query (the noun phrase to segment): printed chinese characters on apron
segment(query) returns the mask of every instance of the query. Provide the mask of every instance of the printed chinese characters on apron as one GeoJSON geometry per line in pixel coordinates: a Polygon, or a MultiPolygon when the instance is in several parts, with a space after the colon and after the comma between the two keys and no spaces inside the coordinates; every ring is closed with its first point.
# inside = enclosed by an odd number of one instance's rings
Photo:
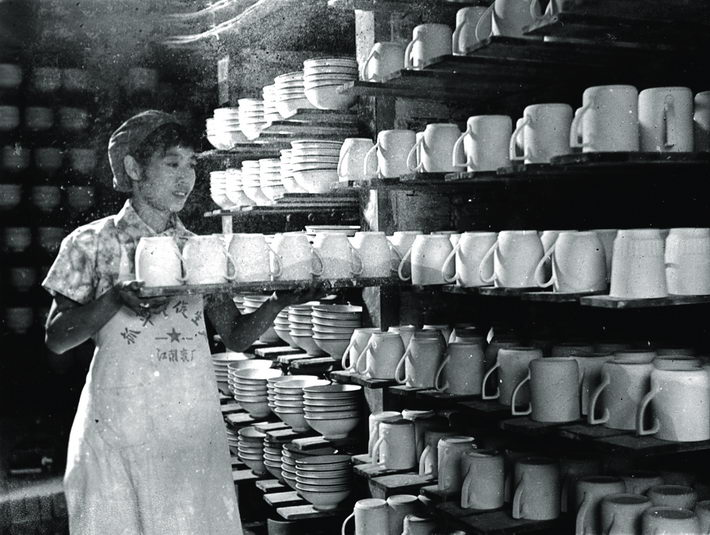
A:
{"type": "Polygon", "coordinates": [[[124,307],[95,336],[96,349],[71,433],[65,482],[72,535],[163,535],[232,535],[242,533],[226,438],[204,325],[202,297],[174,297],[162,312],[139,315],[124,307]]]}

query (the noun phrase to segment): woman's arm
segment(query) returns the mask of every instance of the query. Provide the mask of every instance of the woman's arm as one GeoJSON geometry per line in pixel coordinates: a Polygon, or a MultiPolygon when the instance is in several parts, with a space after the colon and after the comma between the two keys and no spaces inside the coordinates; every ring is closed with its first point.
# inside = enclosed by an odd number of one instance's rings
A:
{"type": "Polygon", "coordinates": [[[47,320],[45,340],[47,347],[54,353],[61,354],[83,343],[89,339],[96,333],[125,305],[137,311],[141,309],[141,302],[149,309],[162,306],[167,298],[139,298],[137,292],[143,284],[135,281],[120,282],[110,290],[94,301],[82,305],[60,294],[56,294],[47,320]]]}

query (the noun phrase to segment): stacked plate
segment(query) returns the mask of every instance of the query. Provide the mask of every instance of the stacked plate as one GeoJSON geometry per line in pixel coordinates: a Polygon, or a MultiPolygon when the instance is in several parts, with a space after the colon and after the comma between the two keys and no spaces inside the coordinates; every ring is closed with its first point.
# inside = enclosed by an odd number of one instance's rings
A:
{"type": "Polygon", "coordinates": [[[326,385],[330,384],[328,380],[321,379],[316,376],[294,376],[294,377],[273,382],[273,399],[274,412],[281,420],[292,428],[295,432],[305,432],[311,429],[305,420],[304,409],[303,388],[307,386],[326,385]]]}
{"type": "Polygon", "coordinates": [[[305,419],[309,426],[322,435],[325,439],[332,440],[343,439],[356,428],[361,419],[361,405],[362,387],[355,385],[312,385],[304,387],[304,409],[305,419]]]}
{"type": "Polygon", "coordinates": [[[273,85],[263,86],[262,93],[264,104],[264,113],[266,121],[269,125],[275,121],[279,121],[282,117],[277,108],[277,104],[276,87],[274,83],[273,85]]]}
{"type": "Polygon", "coordinates": [[[240,128],[248,140],[253,140],[259,137],[262,130],[267,126],[265,116],[264,105],[264,101],[260,99],[252,99],[244,98],[238,100],[239,108],[239,114],[240,128]]]}
{"type": "Polygon", "coordinates": [[[291,165],[291,157],[292,149],[285,149],[280,151],[281,169],[281,176],[282,184],[288,193],[306,193],[305,189],[298,185],[293,176],[293,171],[291,165]]]}
{"type": "Polygon", "coordinates": [[[244,314],[244,308],[245,310],[244,301],[245,296],[237,294],[233,296],[233,301],[237,307],[240,313],[244,314]]]}
{"type": "Polygon", "coordinates": [[[291,440],[288,438],[283,438],[275,439],[267,434],[263,440],[263,454],[265,469],[280,481],[283,482],[281,471],[281,455],[283,446],[291,440]]]}
{"type": "MultiPolygon", "coordinates": [[[[270,296],[260,295],[248,295],[244,297],[244,313],[249,314],[254,312],[260,308],[265,301],[269,299],[270,296]]],[[[268,329],[259,337],[259,341],[268,344],[278,343],[280,339],[272,326],[268,329]]]]}
{"type": "Polygon", "coordinates": [[[288,344],[291,348],[299,348],[299,347],[290,335],[290,326],[288,318],[289,309],[285,307],[277,316],[274,321],[274,330],[279,338],[288,344]]]}
{"type": "Polygon", "coordinates": [[[239,370],[254,369],[270,369],[272,366],[272,362],[268,360],[253,359],[230,362],[227,367],[227,382],[229,390],[233,396],[237,393],[237,387],[236,374],[239,370]]]}
{"type": "Polygon", "coordinates": [[[289,307],[288,311],[289,327],[289,335],[296,345],[305,351],[308,355],[315,356],[324,356],[327,354],[313,341],[313,327],[311,314],[313,305],[319,303],[308,303],[289,307]]]}
{"type": "Polygon", "coordinates": [[[311,320],[313,332],[312,338],[314,343],[325,352],[334,357],[341,356],[349,344],[354,329],[362,326],[362,307],[349,305],[313,305],[311,315],[311,320]]]}
{"type": "Polygon", "coordinates": [[[227,210],[232,208],[236,205],[227,197],[227,180],[226,171],[212,171],[210,174],[210,198],[222,209],[227,210]]]}
{"type": "Polygon", "coordinates": [[[261,191],[270,201],[274,201],[278,197],[282,196],[286,191],[282,183],[281,176],[281,160],[278,158],[259,159],[260,169],[260,183],[261,191]]]}
{"type": "Polygon", "coordinates": [[[233,388],[235,400],[254,418],[265,418],[270,412],[267,394],[267,379],[282,376],[282,371],[275,369],[242,369],[234,372],[230,378],[233,378],[233,388]]]}
{"type": "Polygon", "coordinates": [[[226,195],[228,200],[236,207],[249,206],[255,204],[243,192],[242,178],[240,169],[230,168],[224,171],[226,179],[226,195]]]}
{"type": "Polygon", "coordinates": [[[324,447],[311,450],[299,450],[296,446],[289,442],[282,446],[281,457],[281,472],[284,482],[289,485],[292,489],[296,490],[297,477],[296,470],[296,461],[300,459],[325,455],[333,455],[336,450],[331,447],[324,447]]]}
{"type": "Polygon", "coordinates": [[[310,193],[325,193],[331,190],[331,184],[338,182],[337,168],[342,141],[312,140],[299,140],[292,141],[291,166],[293,176],[298,185],[310,193]]]}
{"type": "Polygon", "coordinates": [[[358,80],[358,68],[356,58],[328,58],[326,59],[309,59],[304,62],[304,92],[308,100],[317,108],[329,110],[341,110],[350,108],[355,102],[357,97],[355,95],[338,93],[338,88],[347,83],[358,80]]]}
{"type": "Polygon", "coordinates": [[[258,160],[246,160],[242,162],[242,182],[243,192],[254,204],[261,206],[272,204],[271,200],[265,196],[261,189],[261,166],[258,160]]]}
{"type": "Polygon", "coordinates": [[[251,426],[242,428],[238,432],[238,457],[257,475],[261,476],[267,473],[264,463],[263,452],[263,441],[266,434],[251,426]]]}
{"type": "Polygon", "coordinates": [[[323,511],[336,509],[340,503],[346,499],[351,492],[352,484],[352,469],[350,457],[346,455],[326,455],[322,456],[307,457],[296,460],[296,490],[298,494],[313,505],[315,509],[323,511]]]}
{"type": "Polygon", "coordinates": [[[228,389],[228,367],[230,363],[245,361],[249,360],[249,357],[245,353],[231,352],[212,353],[212,362],[216,377],[219,386],[228,389]]]}
{"type": "Polygon", "coordinates": [[[246,142],[247,140],[240,128],[239,112],[237,108],[219,108],[214,110],[214,117],[206,119],[206,133],[208,140],[213,147],[220,150],[229,150],[238,143],[246,142]]]}
{"type": "Polygon", "coordinates": [[[280,114],[284,118],[288,118],[296,114],[299,109],[313,109],[315,108],[305,96],[304,75],[303,71],[295,71],[278,76],[274,79],[276,103],[276,107],[280,114]]]}

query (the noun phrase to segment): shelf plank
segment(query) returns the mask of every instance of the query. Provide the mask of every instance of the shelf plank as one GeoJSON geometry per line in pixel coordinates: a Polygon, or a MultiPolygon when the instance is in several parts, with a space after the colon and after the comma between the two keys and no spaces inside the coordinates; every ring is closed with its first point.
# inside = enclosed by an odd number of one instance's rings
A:
{"type": "Polygon", "coordinates": [[[389,469],[377,463],[372,463],[368,464],[353,465],[353,473],[354,475],[368,479],[389,475],[402,474],[407,474],[405,473],[413,474],[412,469],[389,469]]]}
{"type": "Polygon", "coordinates": [[[642,299],[632,299],[612,297],[608,295],[593,296],[580,298],[581,305],[591,307],[613,309],[633,309],[663,307],[676,306],[699,305],[710,304],[710,296],[671,296],[662,298],[642,299]]]}
{"type": "Polygon", "coordinates": [[[599,295],[603,292],[564,292],[542,291],[531,291],[521,295],[522,299],[527,301],[553,303],[578,303],[582,297],[597,295],[599,295]]]}
{"type": "Polygon", "coordinates": [[[265,502],[273,507],[288,507],[307,503],[298,495],[296,491],[287,491],[283,492],[266,494],[263,497],[265,502]]]}
{"type": "Polygon", "coordinates": [[[458,403],[458,408],[463,411],[468,412],[472,412],[480,416],[483,416],[489,418],[506,418],[510,416],[510,407],[502,404],[494,400],[483,400],[479,398],[468,401],[465,401],[458,403]]]}
{"type": "Polygon", "coordinates": [[[549,423],[537,422],[526,416],[522,417],[516,417],[500,421],[500,428],[507,431],[524,434],[528,436],[537,437],[552,435],[556,434],[558,428],[565,424],[557,423],[549,423]]]}
{"type": "Polygon", "coordinates": [[[653,165],[651,166],[684,164],[689,165],[710,165],[710,153],[696,152],[679,152],[675,153],[665,152],[588,152],[557,156],[552,159],[550,167],[567,166],[584,166],[588,168],[623,165],[636,166],[653,165]]]}
{"type": "Polygon", "coordinates": [[[420,392],[429,389],[420,387],[412,387],[404,385],[398,385],[387,388],[392,394],[402,396],[410,396],[414,397],[420,392]]]}
{"type": "Polygon", "coordinates": [[[535,291],[536,293],[540,289],[536,287],[520,288],[487,287],[482,287],[476,290],[479,295],[491,297],[520,297],[525,294],[535,291]]]}
{"type": "Polygon", "coordinates": [[[631,453],[647,457],[686,453],[710,450],[710,441],[688,442],[676,442],[666,441],[650,436],[638,437],[631,433],[626,434],[600,438],[594,441],[597,445],[602,446],[606,451],[631,453]]]}
{"type": "Polygon", "coordinates": [[[292,521],[309,520],[339,516],[345,516],[352,511],[346,508],[342,508],[333,510],[321,511],[317,509],[311,504],[301,504],[303,505],[298,505],[279,507],[275,511],[286,520],[292,521]]]}
{"type": "Polygon", "coordinates": [[[233,481],[235,484],[258,480],[260,477],[247,468],[248,469],[233,470],[232,475],[233,481]]]}
{"type": "Polygon", "coordinates": [[[480,5],[485,6],[490,5],[490,0],[328,0],[328,6],[335,9],[372,11],[389,13],[394,12],[404,12],[408,13],[429,12],[434,9],[457,10],[463,7],[480,5]]]}
{"type": "Polygon", "coordinates": [[[269,493],[282,492],[286,491],[286,486],[282,484],[282,483],[275,479],[268,479],[264,480],[256,481],[255,485],[258,489],[265,493],[269,493]]]}
{"type": "Polygon", "coordinates": [[[353,384],[363,386],[364,388],[377,389],[381,389],[397,385],[397,382],[393,379],[367,379],[348,371],[332,371],[329,375],[333,381],[343,384],[353,384]]]}
{"type": "Polygon", "coordinates": [[[256,356],[261,358],[270,360],[274,361],[278,357],[285,355],[299,354],[303,351],[299,348],[293,348],[289,346],[279,346],[277,347],[272,347],[260,348],[255,351],[256,356]]]}
{"type": "Polygon", "coordinates": [[[561,518],[547,521],[519,520],[513,519],[508,508],[489,511],[478,511],[461,508],[457,502],[449,501],[435,505],[435,515],[472,534],[479,535],[511,535],[523,533],[539,533],[543,534],[556,533],[565,533],[567,519],[561,518]]]}
{"type": "Polygon", "coordinates": [[[369,480],[369,486],[372,496],[378,498],[385,499],[393,495],[407,494],[418,495],[421,487],[432,484],[433,478],[430,476],[424,476],[414,473],[405,473],[401,474],[386,475],[379,477],[374,477],[369,480]]]}

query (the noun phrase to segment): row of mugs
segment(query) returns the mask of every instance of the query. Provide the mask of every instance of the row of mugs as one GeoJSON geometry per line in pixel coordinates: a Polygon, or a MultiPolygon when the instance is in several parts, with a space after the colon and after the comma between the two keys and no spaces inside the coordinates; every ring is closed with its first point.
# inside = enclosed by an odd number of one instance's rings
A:
{"type": "MultiPolygon", "coordinates": [[[[88,71],[76,68],[34,67],[29,74],[30,88],[41,92],[57,91],[61,88],[71,91],[87,89],[91,83],[91,76],[88,71]]],[[[20,87],[25,77],[22,66],[10,63],[0,63],[0,89],[7,89],[20,87]]]]}
{"type": "Polygon", "coordinates": [[[413,495],[394,495],[387,498],[387,500],[376,498],[361,499],[355,503],[353,513],[346,518],[341,527],[341,535],[345,535],[347,525],[353,520],[356,535],[432,535],[436,526],[434,520],[425,516],[420,516],[419,511],[422,507],[418,497],[413,495]]]}
{"type": "Polygon", "coordinates": [[[96,165],[96,151],[89,148],[70,148],[65,151],[52,147],[42,147],[31,149],[18,144],[4,146],[0,155],[0,163],[3,169],[16,172],[29,168],[31,163],[39,170],[48,173],[56,172],[65,162],[65,157],[68,156],[69,169],[88,176],[96,165]]]}
{"type": "Polygon", "coordinates": [[[0,105],[0,131],[7,132],[14,130],[22,125],[27,131],[38,132],[48,130],[56,124],[61,128],[70,131],[84,130],[89,126],[90,116],[88,111],[81,108],[61,107],[55,112],[51,107],[31,106],[21,109],[15,106],[0,105]]]}
{"type": "Polygon", "coordinates": [[[29,227],[4,227],[0,233],[0,251],[7,253],[22,253],[28,251],[34,242],[45,252],[52,255],[58,251],[62,241],[67,233],[62,227],[38,227],[33,238],[33,229],[29,227]]]}

